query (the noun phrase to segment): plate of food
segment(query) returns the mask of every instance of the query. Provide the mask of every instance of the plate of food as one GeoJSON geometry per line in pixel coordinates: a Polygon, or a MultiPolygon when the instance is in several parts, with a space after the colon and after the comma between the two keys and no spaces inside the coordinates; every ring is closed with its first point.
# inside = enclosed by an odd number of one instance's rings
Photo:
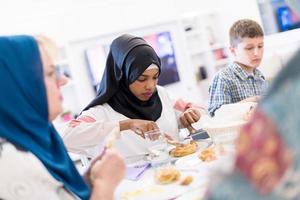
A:
{"type": "Polygon", "coordinates": [[[190,155],[202,150],[206,148],[210,145],[209,141],[199,141],[189,140],[188,142],[182,143],[178,143],[171,148],[169,152],[169,155],[174,158],[178,158],[190,155]]]}
{"type": "Polygon", "coordinates": [[[140,157],[140,159],[143,158],[143,160],[150,162],[153,167],[155,167],[168,164],[169,162],[174,163],[177,159],[197,152],[209,146],[212,143],[209,141],[199,141],[189,140],[185,140],[182,142],[173,142],[172,145],[169,143],[162,143],[152,146],[148,148],[148,153],[144,157],[140,157]]]}
{"type": "Polygon", "coordinates": [[[224,162],[230,164],[234,163],[233,162],[234,151],[232,146],[230,145],[222,145],[220,146],[214,146],[208,147],[199,152],[196,153],[179,159],[175,162],[175,166],[179,168],[184,168],[188,169],[191,168],[208,167],[208,168],[217,167],[224,165],[224,162]]]}
{"type": "Polygon", "coordinates": [[[117,199],[143,200],[150,200],[154,199],[158,200],[173,199],[183,195],[188,192],[192,190],[199,190],[204,187],[205,187],[207,183],[207,179],[204,175],[192,170],[190,171],[183,171],[173,166],[162,167],[157,169],[151,174],[153,178],[151,180],[147,179],[147,184],[138,184],[134,187],[129,188],[125,191],[120,191],[120,197],[117,199]]]}

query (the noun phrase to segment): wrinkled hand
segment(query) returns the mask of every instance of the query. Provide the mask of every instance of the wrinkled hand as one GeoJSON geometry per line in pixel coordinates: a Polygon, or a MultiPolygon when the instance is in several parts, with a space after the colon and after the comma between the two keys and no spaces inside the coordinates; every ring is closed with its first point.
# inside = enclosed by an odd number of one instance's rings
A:
{"type": "Polygon", "coordinates": [[[125,175],[125,165],[124,161],[119,154],[112,150],[105,149],[92,163],[88,171],[85,175],[85,179],[88,175],[89,182],[92,187],[92,192],[90,200],[113,200],[114,191],[117,186],[125,175]]]}
{"type": "Polygon", "coordinates": [[[251,96],[253,97],[249,97],[239,102],[259,102],[261,98],[261,96],[251,96]]]}
{"type": "Polygon", "coordinates": [[[150,139],[150,140],[154,140],[158,139],[160,135],[160,131],[158,126],[157,125],[154,121],[146,120],[135,119],[132,119],[128,120],[120,121],[120,130],[127,130],[129,129],[133,131],[138,135],[144,138],[146,137],[150,139]]]}
{"type": "Polygon", "coordinates": [[[104,154],[101,159],[99,159],[92,163],[92,164],[90,172],[90,178],[92,185],[93,185],[95,181],[99,181],[105,183],[106,187],[110,189],[114,190],[125,175],[125,163],[123,159],[116,151],[112,150],[107,150],[104,154]]]}
{"type": "Polygon", "coordinates": [[[190,108],[188,109],[182,113],[180,117],[180,121],[183,127],[188,128],[186,127],[192,126],[190,125],[196,122],[200,119],[201,115],[199,110],[194,108],[190,108]]]}

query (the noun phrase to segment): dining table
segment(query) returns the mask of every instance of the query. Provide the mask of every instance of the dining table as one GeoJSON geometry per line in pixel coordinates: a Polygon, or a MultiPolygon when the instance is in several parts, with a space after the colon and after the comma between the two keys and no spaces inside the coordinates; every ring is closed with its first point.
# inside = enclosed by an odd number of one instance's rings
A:
{"type": "MultiPolygon", "coordinates": [[[[218,139],[214,138],[214,141],[210,138],[196,141],[198,145],[196,152],[185,156],[176,158],[169,155],[168,162],[164,162],[160,165],[154,164],[146,156],[142,156],[132,162],[127,162],[127,169],[126,176],[116,189],[114,197],[118,200],[164,200],[179,199],[198,200],[205,199],[209,192],[209,188],[220,178],[231,172],[234,164],[234,156],[235,150],[234,141],[237,137],[237,133],[227,133],[218,139]],[[159,171],[166,168],[174,168],[180,172],[180,178],[172,183],[166,184],[162,184],[158,182],[156,176],[159,171]],[[208,161],[202,161],[199,157],[202,151],[209,148],[212,149],[217,153],[215,159],[208,161]],[[192,177],[192,182],[187,185],[182,185],[182,181],[188,176],[192,177]]],[[[171,144],[168,148],[169,149],[175,148],[171,144]]]]}

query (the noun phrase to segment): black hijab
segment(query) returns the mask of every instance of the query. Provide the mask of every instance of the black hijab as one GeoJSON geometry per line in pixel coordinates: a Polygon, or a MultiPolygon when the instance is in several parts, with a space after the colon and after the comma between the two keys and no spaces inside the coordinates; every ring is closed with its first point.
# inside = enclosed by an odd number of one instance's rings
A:
{"type": "Polygon", "coordinates": [[[129,85],[135,81],[151,64],[156,64],[160,72],[161,63],[159,58],[152,47],[142,38],[126,34],[115,39],[112,43],[108,56],[104,73],[96,97],[84,110],[87,110],[92,107],[103,104],[107,102],[114,110],[132,119],[140,119],[156,121],[161,115],[162,109],[162,104],[157,92],[156,90],[148,101],[142,101],[129,91],[129,85]]]}

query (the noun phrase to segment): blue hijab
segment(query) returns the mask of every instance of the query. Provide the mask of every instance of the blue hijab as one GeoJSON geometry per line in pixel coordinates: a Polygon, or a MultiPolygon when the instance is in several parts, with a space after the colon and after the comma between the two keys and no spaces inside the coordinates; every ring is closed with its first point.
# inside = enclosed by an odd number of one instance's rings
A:
{"type": "Polygon", "coordinates": [[[67,189],[82,199],[89,199],[90,195],[90,190],[76,169],[73,163],[68,155],[63,143],[59,135],[53,126],[48,120],[48,108],[46,91],[44,83],[43,67],[37,43],[33,37],[27,36],[12,36],[10,37],[0,37],[0,89],[1,93],[0,98],[0,137],[23,149],[32,153],[40,160],[54,178],[60,182],[62,182],[67,189]]]}

